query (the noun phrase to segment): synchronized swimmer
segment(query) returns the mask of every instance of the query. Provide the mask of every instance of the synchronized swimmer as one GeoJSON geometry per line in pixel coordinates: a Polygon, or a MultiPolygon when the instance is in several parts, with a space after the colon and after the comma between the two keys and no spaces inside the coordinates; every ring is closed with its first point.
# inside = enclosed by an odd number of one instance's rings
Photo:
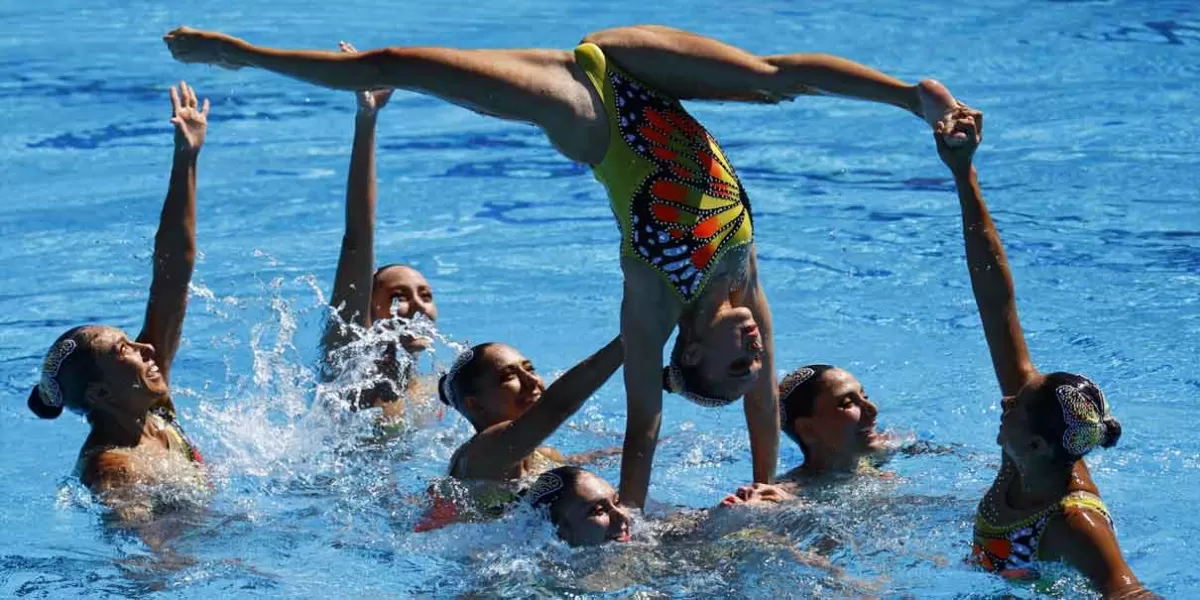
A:
{"type": "MultiPolygon", "coordinates": [[[[376,119],[396,89],[430,95],[485,115],[537,125],[563,157],[588,165],[605,189],[621,232],[620,261],[623,277],[619,335],[547,386],[528,358],[506,343],[490,342],[463,350],[436,383],[415,367],[430,339],[407,331],[373,355],[378,376],[373,386],[348,392],[347,408],[378,410],[384,423],[405,423],[407,406],[436,396],[470,422],[476,433],[455,451],[445,473],[470,489],[470,506],[461,506],[431,487],[432,507],[418,532],[473,518],[494,518],[521,504],[544,508],[561,539],[574,546],[628,541],[636,509],[646,506],[666,391],[703,406],[723,406],[742,398],[751,447],[752,481],[724,499],[721,507],[786,503],[818,477],[858,473],[864,460],[885,457],[899,445],[875,427],[878,409],[854,375],[833,365],[808,364],[776,382],[771,313],[758,269],[751,202],[732,164],[712,135],[684,109],[682,100],[717,100],[772,104],[803,95],[834,95],[897,106],[929,125],[939,156],[952,173],[959,197],[969,275],[1003,400],[999,437],[1003,464],[975,516],[972,559],[983,568],[1013,578],[1036,577],[1042,561],[1063,561],[1087,576],[1106,597],[1155,597],[1141,586],[1120,553],[1111,517],[1083,460],[1093,449],[1116,445],[1122,430],[1097,384],[1080,374],[1040,373],[1032,364],[1017,314],[1012,274],[979,187],[973,156],[982,139],[983,115],[958,101],[933,79],[912,85],[850,60],[824,54],[757,55],[701,35],[661,26],[634,26],[589,33],[574,49],[467,50],[437,47],[396,47],[360,52],[343,42],[339,52],[264,48],[221,33],[179,27],[164,37],[175,60],[234,69],[255,67],[325,87],[353,91],[358,102],[345,203],[345,227],[322,345],[322,371],[332,379],[365,330],[387,319],[434,322],[439,318],[431,286],[417,269],[403,264],[374,265],[376,119]],[[566,456],[544,444],[623,364],[627,414],[623,448],[566,456]],[[780,430],[801,449],[805,462],[776,479],[780,430]],[[581,466],[614,453],[622,456],[618,489],[581,466]],[[678,336],[663,365],[665,344],[676,329],[678,336]]],[[[66,407],[86,417],[92,429],[79,454],[78,478],[127,523],[146,522],[171,505],[151,491],[157,486],[211,489],[202,459],[177,422],[168,381],[182,330],[195,255],[197,159],[205,137],[209,104],[183,82],[171,91],[175,144],[169,187],[155,240],[153,278],[143,328],[135,339],[110,326],[84,325],[67,330],[52,344],[27,405],[36,415],[52,420],[66,407]]]]}

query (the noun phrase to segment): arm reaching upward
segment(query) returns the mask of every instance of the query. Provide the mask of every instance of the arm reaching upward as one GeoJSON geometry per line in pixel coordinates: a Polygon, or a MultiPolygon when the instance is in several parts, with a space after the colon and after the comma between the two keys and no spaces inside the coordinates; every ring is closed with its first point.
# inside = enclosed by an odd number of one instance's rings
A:
{"type": "MultiPolygon", "coordinates": [[[[351,324],[366,328],[372,324],[370,304],[374,271],[374,234],[377,193],[375,147],[375,135],[378,111],[388,103],[392,94],[392,89],[356,92],[357,106],[354,136],[347,185],[345,208],[345,229],[330,304],[337,313],[337,319],[330,318],[323,339],[324,354],[327,360],[332,352],[347,343],[351,324]]],[[[358,53],[350,44],[341,41],[340,46],[344,53],[358,53]]]]}
{"type": "Polygon", "coordinates": [[[622,362],[623,354],[620,337],[616,337],[594,354],[570,369],[547,388],[541,399],[516,419],[497,424],[481,432],[461,451],[455,464],[454,476],[470,479],[490,479],[519,463],[533,452],[586,402],[589,397],[609,379],[622,362]]]}
{"type": "Polygon", "coordinates": [[[199,108],[196,93],[183,81],[176,90],[173,86],[170,91],[173,113],[171,120],[175,127],[173,162],[168,190],[155,239],[153,274],[143,327],[136,341],[151,344],[155,349],[154,358],[163,378],[168,381],[172,363],[179,344],[186,310],[188,285],[193,273],[196,249],[196,185],[197,157],[205,139],[209,102],[207,98],[199,108]]]}
{"type": "Polygon", "coordinates": [[[934,131],[940,157],[953,174],[961,207],[964,243],[972,287],[982,322],[996,375],[1004,396],[1014,396],[1027,381],[1037,373],[1030,358],[1017,312],[1014,286],[1004,249],[981,192],[972,160],[982,129],[982,113],[959,106],[954,123],[968,130],[967,143],[957,147],[950,147],[943,140],[943,131],[934,131]]]}

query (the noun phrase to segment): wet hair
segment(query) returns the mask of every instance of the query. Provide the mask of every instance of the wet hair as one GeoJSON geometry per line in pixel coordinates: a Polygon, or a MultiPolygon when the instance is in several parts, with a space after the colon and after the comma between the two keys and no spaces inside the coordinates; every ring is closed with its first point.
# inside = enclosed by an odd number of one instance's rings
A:
{"type": "Polygon", "coordinates": [[[781,424],[782,431],[799,446],[806,458],[809,450],[794,427],[794,421],[801,417],[812,417],[815,411],[816,400],[819,395],[823,376],[826,372],[836,367],[825,364],[814,364],[801,367],[785,376],[779,385],[779,400],[781,424]]]}
{"type": "Polygon", "coordinates": [[[394,268],[406,268],[415,271],[419,273],[419,270],[413,266],[401,263],[391,263],[377,268],[373,275],[373,280],[381,276],[384,272],[394,268]]]}
{"type": "Polygon", "coordinates": [[[482,374],[484,363],[481,358],[485,351],[498,343],[489,342],[477,345],[459,354],[449,371],[439,378],[438,387],[438,395],[442,403],[452,407],[469,419],[462,405],[462,399],[478,392],[477,381],[482,374]]]}
{"type": "Polygon", "coordinates": [[[1097,447],[1109,448],[1116,445],[1121,435],[1121,424],[1111,414],[1107,400],[1102,391],[1092,380],[1084,376],[1065,372],[1055,372],[1047,375],[1026,406],[1031,431],[1051,444],[1054,449],[1054,461],[1063,464],[1072,464],[1085,456],[1097,447]]]}
{"type": "Polygon", "coordinates": [[[558,509],[562,500],[569,490],[573,490],[582,475],[588,472],[578,467],[572,466],[564,466],[553,469],[542,474],[528,487],[520,492],[519,499],[536,508],[546,507],[551,521],[556,527],[561,525],[561,514],[558,509]]]}
{"type": "Polygon", "coordinates": [[[682,356],[689,338],[681,327],[672,350],[669,365],[662,370],[662,386],[664,391],[679,395],[698,405],[706,407],[718,407],[727,405],[737,400],[737,398],[726,398],[713,391],[711,382],[704,374],[702,369],[698,366],[690,366],[683,363],[682,356]]]}
{"type": "Polygon", "coordinates": [[[84,416],[89,415],[90,409],[86,396],[87,387],[90,383],[101,380],[103,376],[91,344],[93,336],[87,331],[95,325],[83,325],[71,329],[60,335],[51,346],[42,364],[39,383],[32,389],[28,398],[27,405],[34,414],[43,419],[54,419],[62,414],[64,407],[84,416]]]}

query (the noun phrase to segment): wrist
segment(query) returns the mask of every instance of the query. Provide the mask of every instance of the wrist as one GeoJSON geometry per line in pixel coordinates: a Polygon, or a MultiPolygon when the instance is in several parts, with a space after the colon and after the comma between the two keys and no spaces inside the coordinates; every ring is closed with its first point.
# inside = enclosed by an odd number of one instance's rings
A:
{"type": "Polygon", "coordinates": [[[176,160],[189,160],[194,161],[197,157],[201,149],[202,145],[192,146],[188,144],[176,142],[175,147],[175,156],[176,160]]]}
{"type": "Polygon", "coordinates": [[[360,107],[356,111],[356,120],[360,123],[369,124],[373,125],[377,121],[378,110],[360,107]]]}
{"type": "Polygon", "coordinates": [[[969,162],[965,164],[951,167],[952,174],[956,181],[961,180],[970,180],[975,178],[976,174],[975,168],[972,162],[969,162]]]}

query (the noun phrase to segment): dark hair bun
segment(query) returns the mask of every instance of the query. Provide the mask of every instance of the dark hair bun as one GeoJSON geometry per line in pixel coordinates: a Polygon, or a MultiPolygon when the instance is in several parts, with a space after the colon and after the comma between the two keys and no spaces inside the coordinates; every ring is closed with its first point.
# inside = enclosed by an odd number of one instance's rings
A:
{"type": "Polygon", "coordinates": [[[39,417],[45,419],[52,419],[56,418],[62,414],[63,410],[62,406],[50,406],[44,403],[39,389],[35,386],[31,391],[28,400],[28,406],[33,413],[39,417]]]}
{"type": "Polygon", "coordinates": [[[447,381],[448,374],[444,374],[439,377],[437,387],[439,400],[444,404],[452,407],[452,403],[445,393],[445,388],[447,381]]]}
{"type": "Polygon", "coordinates": [[[1122,430],[1120,422],[1117,419],[1110,417],[1103,422],[1105,429],[1105,436],[1100,445],[1104,448],[1110,448],[1116,446],[1121,436],[1122,430]]]}

